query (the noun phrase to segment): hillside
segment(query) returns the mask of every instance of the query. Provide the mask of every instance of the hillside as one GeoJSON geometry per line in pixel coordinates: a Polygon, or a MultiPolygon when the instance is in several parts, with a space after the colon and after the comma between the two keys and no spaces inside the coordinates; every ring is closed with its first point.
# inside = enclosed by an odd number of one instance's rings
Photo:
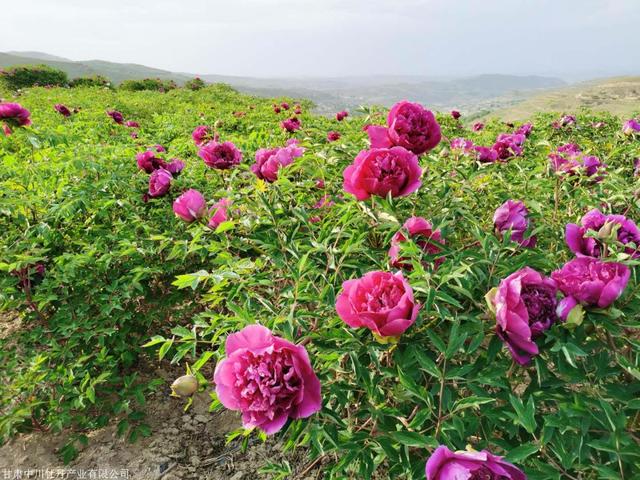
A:
{"type": "Polygon", "coordinates": [[[506,108],[500,108],[485,114],[484,118],[497,118],[514,121],[529,118],[535,113],[547,111],[568,112],[574,112],[582,108],[586,108],[596,111],[606,111],[620,116],[627,117],[640,111],[640,77],[616,77],[585,82],[538,94],[506,108]]]}

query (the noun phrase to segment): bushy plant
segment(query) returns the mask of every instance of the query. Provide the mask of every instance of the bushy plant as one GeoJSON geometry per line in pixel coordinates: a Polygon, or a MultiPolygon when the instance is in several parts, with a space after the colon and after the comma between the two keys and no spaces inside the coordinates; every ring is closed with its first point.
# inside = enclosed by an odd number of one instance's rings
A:
{"type": "Polygon", "coordinates": [[[192,79],[185,82],[184,87],[188,89],[196,91],[201,89],[205,87],[206,83],[199,77],[196,77],[192,79]]]}
{"type": "Polygon", "coordinates": [[[140,80],[124,80],[119,86],[119,88],[125,91],[151,91],[166,92],[178,88],[177,84],[172,80],[167,80],[147,78],[140,80]]]}
{"type": "Polygon", "coordinates": [[[69,86],[74,87],[112,87],[111,81],[107,78],[101,75],[95,75],[91,76],[78,77],[73,79],[69,82],[69,86]]]}
{"type": "Polygon", "coordinates": [[[66,72],[46,65],[19,65],[0,70],[0,80],[10,89],[15,91],[19,89],[36,86],[65,86],[68,82],[68,78],[66,72]]]}
{"type": "MultiPolygon", "coordinates": [[[[386,112],[375,107],[338,121],[300,111],[300,128],[292,135],[283,130],[269,100],[246,97],[225,86],[209,86],[198,91],[179,89],[164,95],[147,92],[37,89],[19,99],[32,112],[33,126],[0,139],[3,241],[0,286],[2,310],[20,313],[24,325],[0,342],[0,436],[46,427],[61,430],[73,426],[77,432],[64,452],[73,455],[73,441],[84,441],[86,431],[118,415],[120,430],[134,437],[148,434],[142,416],[145,391],[156,386],[136,376],[148,352],[163,361],[189,365],[201,388],[214,391],[214,368],[230,355],[227,338],[258,322],[281,339],[273,364],[288,365],[292,343],[304,348],[322,389],[318,413],[295,411],[276,434],[286,449],[306,448],[310,466],[319,465],[325,478],[424,478],[425,462],[437,447],[487,449],[524,469],[530,479],[633,478],[640,473],[638,446],[640,371],[638,261],[617,241],[615,226],[584,234],[608,244],[608,259],[624,264],[632,272],[623,295],[610,306],[578,309],[564,321],[557,320],[534,339],[539,350],[528,365],[517,364],[496,331],[494,288],[526,266],[548,276],[576,255],[565,243],[565,228],[593,208],[640,220],[633,161],[640,153],[635,134],[622,135],[620,118],[581,112],[572,126],[553,128],[559,114],[538,114],[529,137],[521,144],[515,129],[495,120],[476,133],[445,114],[437,117],[445,139],[463,138],[521,155],[491,164],[478,162],[465,142],[442,142],[419,159],[421,185],[401,197],[372,197],[359,201],[343,187],[345,175],[353,182],[349,189],[358,192],[379,187],[343,173],[369,144],[363,125],[384,123],[386,112]],[[400,313],[416,317],[397,335],[381,330],[348,326],[335,307],[349,282],[376,271],[399,272],[413,292],[400,313]],[[575,170],[553,171],[548,155],[570,141],[579,145],[582,153],[566,165],[584,169],[585,157],[598,156],[607,168],[590,177],[575,170]],[[186,162],[179,176],[166,175],[162,196],[148,197],[151,176],[175,156],[186,162]],[[528,225],[493,220],[494,212],[511,199],[522,201],[528,210],[528,225]],[[431,224],[415,223],[423,231],[432,231],[431,245],[397,237],[407,219],[422,216],[431,224]],[[104,113],[114,108],[141,125],[136,138],[104,113]],[[214,138],[200,158],[190,134],[200,124],[214,138]],[[65,120],[51,108],[57,102],[81,107],[78,114],[65,120]],[[341,133],[333,142],[327,139],[328,130],[341,133]]],[[[387,298],[361,297],[368,306],[391,301],[387,298]]],[[[511,215],[525,215],[521,207],[513,202],[511,215]]],[[[258,435],[239,429],[232,437],[258,435]]],[[[298,348],[295,362],[305,362],[298,348]]]]}

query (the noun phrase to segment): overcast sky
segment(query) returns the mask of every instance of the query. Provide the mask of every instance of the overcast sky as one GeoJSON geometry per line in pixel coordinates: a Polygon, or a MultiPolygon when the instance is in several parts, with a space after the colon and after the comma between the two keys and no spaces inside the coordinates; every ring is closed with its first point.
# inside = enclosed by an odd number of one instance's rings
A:
{"type": "Polygon", "coordinates": [[[92,59],[139,63],[175,71],[271,77],[278,76],[335,76],[389,74],[442,76],[493,73],[554,75],[570,79],[633,73],[640,74],[640,0],[227,0],[4,0],[0,28],[0,51],[19,50],[37,50],[77,60],[92,59]]]}

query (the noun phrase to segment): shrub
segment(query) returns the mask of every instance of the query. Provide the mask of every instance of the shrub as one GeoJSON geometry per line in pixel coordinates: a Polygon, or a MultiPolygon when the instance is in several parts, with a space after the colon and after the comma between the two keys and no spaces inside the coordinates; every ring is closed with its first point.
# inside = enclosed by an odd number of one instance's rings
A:
{"type": "Polygon", "coordinates": [[[206,83],[200,78],[199,77],[195,77],[195,78],[188,81],[184,84],[184,87],[191,90],[196,91],[201,89],[205,87],[206,83]]]}
{"type": "Polygon", "coordinates": [[[67,75],[64,71],[50,67],[46,65],[19,65],[0,71],[0,77],[7,87],[12,90],[16,90],[29,87],[38,86],[64,86],[68,84],[68,79],[67,75]]]}
{"type": "Polygon", "coordinates": [[[153,91],[166,92],[178,88],[177,84],[172,80],[153,79],[147,78],[148,79],[136,80],[125,80],[120,84],[119,88],[125,91],[153,91]]]}
{"type": "Polygon", "coordinates": [[[78,77],[71,80],[68,84],[72,87],[112,87],[112,83],[108,78],[101,75],[94,75],[92,76],[78,77]]]}

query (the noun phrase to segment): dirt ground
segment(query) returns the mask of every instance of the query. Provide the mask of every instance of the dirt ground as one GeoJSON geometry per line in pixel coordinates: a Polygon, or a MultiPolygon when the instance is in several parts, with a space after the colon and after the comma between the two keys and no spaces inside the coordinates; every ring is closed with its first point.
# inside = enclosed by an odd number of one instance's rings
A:
{"type": "MultiPolygon", "coordinates": [[[[239,440],[225,446],[225,434],[240,426],[239,416],[234,412],[224,410],[213,413],[208,413],[209,397],[207,393],[196,394],[191,408],[185,413],[183,409],[184,401],[171,397],[168,386],[149,397],[146,410],[147,414],[146,422],[152,429],[153,434],[132,444],[115,435],[115,423],[89,434],[89,444],[80,453],[77,459],[65,467],[56,454],[56,449],[64,444],[63,436],[39,432],[23,435],[0,447],[0,478],[26,478],[113,479],[176,480],[181,479],[228,480],[267,479],[272,477],[257,471],[269,461],[280,462],[285,459],[281,447],[276,440],[270,440],[266,443],[254,442],[245,452],[241,452],[239,440]]],[[[302,450],[286,456],[296,474],[290,478],[302,480],[316,480],[321,476],[318,468],[307,472],[308,460],[302,450]]]]}

